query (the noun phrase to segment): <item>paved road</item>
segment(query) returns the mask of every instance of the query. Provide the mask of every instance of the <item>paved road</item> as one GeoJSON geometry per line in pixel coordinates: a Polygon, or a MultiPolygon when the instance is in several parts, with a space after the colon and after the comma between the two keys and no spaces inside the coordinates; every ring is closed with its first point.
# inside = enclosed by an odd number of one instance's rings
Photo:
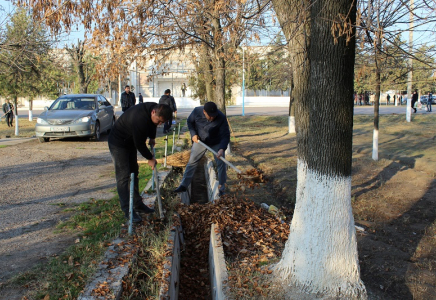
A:
{"type": "MultiPolygon", "coordinates": [[[[269,115],[273,116],[288,115],[288,107],[246,107],[244,111],[246,116],[255,115],[269,115]]],[[[382,105],[380,108],[380,114],[401,114],[406,112],[406,106],[386,106],[382,105]]],[[[354,115],[373,115],[374,106],[356,106],[354,109],[354,115]]],[[[242,106],[228,106],[227,109],[227,115],[230,116],[242,115],[242,106]]],[[[183,117],[187,117],[191,113],[192,109],[188,108],[178,109],[178,116],[183,117]]],[[[24,110],[19,110],[19,118],[28,118],[28,111],[24,110]]],[[[33,110],[33,117],[38,117],[44,110],[33,110]]],[[[121,113],[121,108],[116,108],[116,114],[118,117],[121,113]]],[[[428,113],[423,110],[418,110],[418,113],[428,113]]]]}

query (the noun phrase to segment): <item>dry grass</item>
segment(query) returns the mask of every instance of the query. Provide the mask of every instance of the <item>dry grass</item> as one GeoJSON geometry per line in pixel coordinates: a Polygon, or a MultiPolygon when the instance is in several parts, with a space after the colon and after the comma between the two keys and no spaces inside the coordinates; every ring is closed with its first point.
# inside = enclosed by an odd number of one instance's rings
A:
{"type": "Polygon", "coordinates": [[[15,136],[15,118],[14,121],[14,127],[9,127],[6,125],[5,118],[2,118],[0,124],[0,138],[5,138],[8,136],[12,137],[10,138],[19,137],[31,137],[35,135],[35,129],[36,121],[29,121],[26,119],[19,118],[19,136],[15,136]]]}

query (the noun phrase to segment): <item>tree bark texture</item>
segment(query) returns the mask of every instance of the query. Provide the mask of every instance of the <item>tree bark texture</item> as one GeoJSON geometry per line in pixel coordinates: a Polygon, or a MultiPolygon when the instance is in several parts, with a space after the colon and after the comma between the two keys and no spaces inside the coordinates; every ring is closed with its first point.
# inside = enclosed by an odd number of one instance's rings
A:
{"type": "Polygon", "coordinates": [[[214,87],[213,71],[213,67],[211,64],[211,57],[209,53],[209,49],[207,45],[204,43],[202,43],[200,53],[200,59],[201,69],[204,74],[205,87],[206,91],[207,101],[215,102],[214,87]]]}
{"type": "Polygon", "coordinates": [[[374,102],[374,121],[373,142],[373,146],[372,159],[378,162],[378,145],[379,125],[379,111],[381,88],[381,69],[380,71],[381,64],[380,59],[381,51],[380,46],[381,48],[381,39],[380,34],[377,38],[375,50],[376,75],[376,92],[374,102]]]}
{"type": "Polygon", "coordinates": [[[225,51],[223,41],[223,34],[220,22],[220,17],[218,11],[217,4],[214,6],[216,7],[212,21],[213,28],[214,46],[214,63],[215,71],[214,69],[215,81],[216,84],[215,89],[215,102],[218,108],[222,113],[226,114],[225,93],[225,51]]]}
{"type": "Polygon", "coordinates": [[[355,44],[353,27],[344,25],[344,17],[349,24],[355,24],[356,9],[354,0],[329,0],[321,1],[273,0],[274,8],[289,44],[293,68],[294,89],[292,93],[295,103],[296,127],[298,150],[296,206],[290,229],[290,234],[281,258],[275,269],[274,278],[282,278],[298,291],[309,293],[325,298],[366,299],[366,290],[360,278],[354,222],[351,207],[351,173],[352,151],[353,105],[352,99],[353,91],[355,44]]]}

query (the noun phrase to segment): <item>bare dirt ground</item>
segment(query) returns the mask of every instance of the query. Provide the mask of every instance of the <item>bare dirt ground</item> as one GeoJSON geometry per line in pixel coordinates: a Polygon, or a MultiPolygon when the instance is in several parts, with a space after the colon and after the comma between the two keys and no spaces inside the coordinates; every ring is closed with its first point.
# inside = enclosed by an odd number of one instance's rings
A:
{"type": "MultiPolygon", "coordinates": [[[[371,299],[436,299],[436,205],[436,114],[413,115],[413,123],[406,123],[404,115],[391,115],[381,116],[379,150],[379,161],[373,161],[371,157],[373,124],[371,116],[356,116],[354,122],[353,153],[352,196],[353,211],[356,223],[365,228],[366,234],[358,234],[358,245],[361,275],[371,299]]],[[[233,151],[242,157],[235,157],[231,160],[243,169],[249,163],[263,170],[270,177],[270,182],[260,189],[246,191],[246,196],[257,203],[263,202],[292,209],[295,203],[296,171],[297,154],[295,134],[288,135],[287,117],[254,117],[233,117],[229,118],[236,136],[233,151]]],[[[234,176],[230,173],[229,188],[237,182],[234,176]]]]}
{"type": "Polygon", "coordinates": [[[6,282],[15,276],[26,271],[39,264],[47,262],[50,257],[62,252],[70,245],[74,243],[76,237],[56,232],[56,225],[70,216],[64,209],[92,199],[108,199],[114,196],[112,191],[115,186],[112,162],[107,144],[107,135],[102,135],[102,140],[98,142],[93,142],[83,139],[57,140],[41,144],[36,140],[17,145],[0,148],[0,180],[1,184],[0,203],[0,299],[21,299],[22,292],[2,287],[6,282]]]}

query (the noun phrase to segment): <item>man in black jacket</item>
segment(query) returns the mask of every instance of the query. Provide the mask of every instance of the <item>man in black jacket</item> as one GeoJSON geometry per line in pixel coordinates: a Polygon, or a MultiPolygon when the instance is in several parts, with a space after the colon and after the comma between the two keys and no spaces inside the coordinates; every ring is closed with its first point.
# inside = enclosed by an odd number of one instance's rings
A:
{"type": "Polygon", "coordinates": [[[167,121],[172,112],[169,106],[165,105],[159,105],[153,102],[146,102],[135,106],[129,109],[119,117],[111,131],[108,140],[109,149],[115,166],[115,170],[117,185],[117,189],[121,207],[127,219],[129,211],[129,182],[131,173],[135,173],[134,188],[134,205],[133,222],[139,222],[142,220],[137,211],[148,213],[154,212],[154,210],[147,207],[143,202],[138,190],[138,175],[137,150],[148,160],[148,164],[153,170],[156,163],[155,159],[146,145],[147,138],[149,138],[149,146],[154,147],[157,126],[167,121]]]}
{"type": "Polygon", "coordinates": [[[14,106],[10,103],[8,99],[6,99],[6,100],[2,107],[3,112],[6,119],[6,124],[7,122],[8,127],[13,127],[13,110],[14,106]]]}
{"type": "Polygon", "coordinates": [[[218,109],[215,103],[211,102],[208,102],[203,106],[195,108],[188,118],[187,123],[193,143],[191,150],[189,162],[186,167],[182,181],[180,185],[174,192],[179,193],[186,191],[191,182],[197,166],[199,162],[206,152],[206,148],[197,143],[200,140],[217,152],[218,156],[215,159],[217,164],[219,185],[220,185],[219,192],[220,196],[225,193],[226,175],[226,164],[218,158],[221,157],[225,157],[225,150],[226,150],[230,140],[230,132],[226,116],[220,111],[218,109]]]}
{"type": "Polygon", "coordinates": [[[141,93],[139,93],[138,98],[138,103],[143,103],[143,97],[141,93]]]}
{"type": "Polygon", "coordinates": [[[125,92],[122,93],[121,96],[120,100],[122,108],[123,113],[124,112],[129,108],[135,105],[136,104],[136,100],[135,95],[134,93],[130,91],[130,87],[131,86],[127,85],[125,87],[125,92]]]}
{"type": "Polygon", "coordinates": [[[418,100],[418,94],[416,89],[413,93],[411,101],[411,106],[414,110],[414,113],[418,112],[417,111],[416,107],[415,109],[415,104],[418,100]]]}
{"type": "MultiPolygon", "coordinates": [[[[175,99],[170,95],[172,90],[168,89],[166,90],[165,90],[164,94],[159,100],[159,104],[164,104],[168,105],[172,109],[173,113],[177,113],[177,109],[175,99]]],[[[172,123],[172,114],[170,118],[164,125],[163,132],[164,134],[168,133],[171,127],[172,123]]]]}

